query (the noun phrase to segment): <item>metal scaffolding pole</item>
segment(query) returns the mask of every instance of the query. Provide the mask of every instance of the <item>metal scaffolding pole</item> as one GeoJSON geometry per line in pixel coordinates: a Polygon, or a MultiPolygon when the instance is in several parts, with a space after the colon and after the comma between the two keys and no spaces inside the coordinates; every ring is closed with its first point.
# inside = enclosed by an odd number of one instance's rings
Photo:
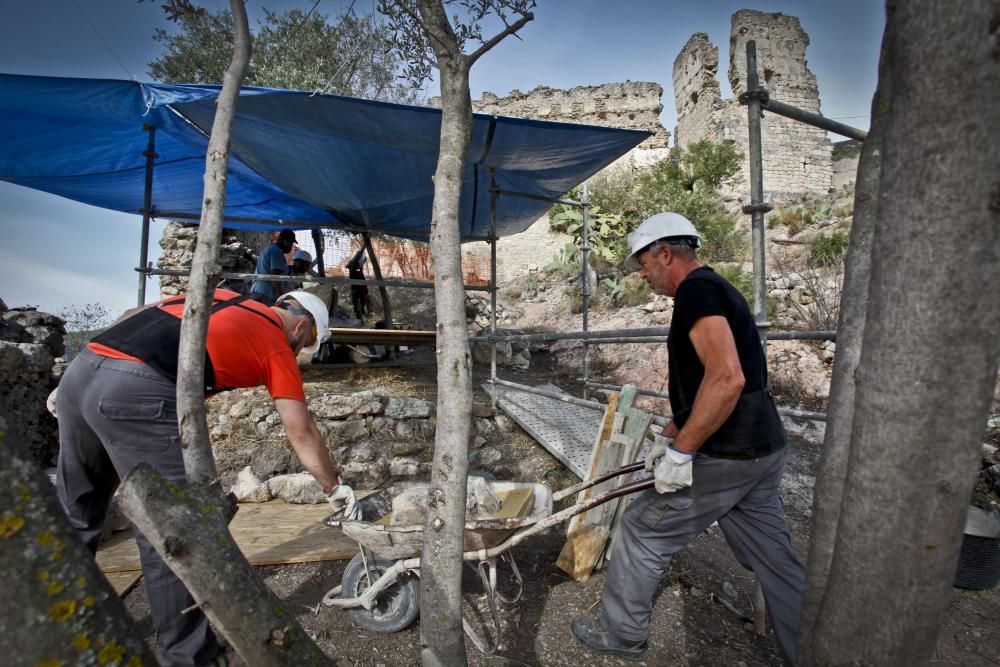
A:
{"type": "Polygon", "coordinates": [[[152,215],[152,196],[154,161],[158,156],[155,152],[155,126],[143,124],[143,130],[148,132],[147,150],[142,154],[146,158],[145,165],[145,177],[142,216],[142,224],[139,259],[140,269],[138,284],[137,306],[142,307],[145,303],[147,274],[149,232],[150,222],[152,215]]]}
{"type": "MultiPolygon", "coordinates": [[[[247,273],[226,272],[219,274],[219,279],[246,280],[252,280],[270,282],[298,282],[318,284],[330,283],[334,284],[379,286],[394,287],[429,289],[435,288],[432,282],[399,279],[379,280],[373,278],[359,279],[353,279],[336,276],[331,277],[309,276],[293,276],[247,273]]],[[[150,275],[187,276],[191,272],[187,269],[149,269],[144,272],[150,275]]],[[[479,285],[463,285],[467,291],[488,291],[490,287],[479,285]]],[[[135,271],[143,271],[138,266],[135,271]]]]}
{"type": "Polygon", "coordinates": [[[321,229],[313,229],[311,232],[313,243],[316,250],[315,267],[319,276],[325,276],[325,269],[323,255],[325,248],[325,241],[321,229]]]}
{"type": "MultiPolygon", "coordinates": [[[[490,200],[490,295],[491,302],[490,317],[491,374],[491,382],[495,382],[497,377],[496,317],[497,303],[497,274],[496,270],[497,260],[496,229],[496,207],[498,194],[494,168],[488,168],[491,181],[490,191],[491,195],[490,200]]],[[[496,394],[494,390],[494,407],[496,400],[496,394]]]]}
{"type": "Polygon", "coordinates": [[[750,204],[741,209],[752,216],[752,249],[753,271],[754,317],[759,329],[762,344],[766,352],[767,343],[766,274],[765,241],[764,214],[772,208],[769,204],[764,203],[762,173],[761,98],[766,92],[759,89],[755,40],[749,40],[746,45],[747,59],[747,91],[739,98],[748,108],[749,156],[751,199],[750,204]]]}
{"type": "Polygon", "coordinates": [[[765,90],[764,97],[760,100],[764,110],[822,129],[853,139],[864,142],[867,137],[867,132],[826,118],[821,115],[812,113],[770,98],[765,90]]]}
{"type": "MultiPolygon", "coordinates": [[[[647,336],[666,337],[670,329],[663,327],[654,327],[652,328],[597,330],[583,332],[547,332],[528,334],[509,334],[494,336],[497,341],[522,341],[545,342],[560,340],[587,340],[647,336]]],[[[490,336],[481,336],[470,339],[476,342],[489,342],[490,336]]]]}
{"type": "MultiPolygon", "coordinates": [[[[582,329],[585,334],[588,330],[589,322],[590,282],[589,257],[590,253],[589,236],[589,193],[587,181],[583,185],[582,236],[582,329]]],[[[585,338],[583,344],[582,364],[583,398],[587,399],[587,384],[589,377],[589,348],[585,338]]]]}

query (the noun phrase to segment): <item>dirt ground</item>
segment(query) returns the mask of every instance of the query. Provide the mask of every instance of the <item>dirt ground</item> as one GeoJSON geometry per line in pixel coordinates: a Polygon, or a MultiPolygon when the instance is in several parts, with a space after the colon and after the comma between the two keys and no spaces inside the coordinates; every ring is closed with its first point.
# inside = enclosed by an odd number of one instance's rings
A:
{"type": "MultiPolygon", "coordinates": [[[[755,581],[734,559],[719,529],[713,526],[677,555],[659,589],[653,614],[648,665],[781,665],[772,635],[756,636],[751,624],[713,599],[722,595],[748,616],[755,581]]],[[[566,535],[563,523],[517,547],[512,551],[524,580],[524,595],[518,603],[499,605],[503,636],[500,650],[494,656],[482,656],[467,639],[469,665],[494,667],[502,665],[612,665],[632,663],[591,654],[575,644],[568,630],[571,619],[598,614],[604,571],[598,572],[584,585],[569,579],[554,565],[566,535]]],[[[342,665],[388,666],[420,664],[419,622],[396,634],[377,634],[359,629],[345,611],[329,608],[313,611],[326,591],[340,584],[346,561],[259,567],[260,574],[322,648],[342,665]]],[[[955,589],[940,633],[934,665],[1000,665],[1000,589],[978,592],[955,589]]],[[[796,549],[804,559],[807,548],[813,488],[820,448],[816,441],[792,436],[782,494],[796,549]]],[[[467,568],[465,580],[465,617],[482,633],[487,632],[488,609],[477,574],[467,568]]],[[[562,468],[549,454],[528,438],[519,438],[518,450],[507,450],[504,455],[532,460],[545,469],[562,468]]],[[[141,584],[126,597],[126,606],[152,641],[145,589],[141,584]]],[[[571,474],[545,476],[545,481],[558,489],[572,482],[571,474]]],[[[421,382],[433,382],[432,371],[413,371],[421,382]]],[[[509,580],[501,579],[501,590],[512,591],[509,580]]],[[[555,382],[570,390],[565,377],[555,382]]]]}

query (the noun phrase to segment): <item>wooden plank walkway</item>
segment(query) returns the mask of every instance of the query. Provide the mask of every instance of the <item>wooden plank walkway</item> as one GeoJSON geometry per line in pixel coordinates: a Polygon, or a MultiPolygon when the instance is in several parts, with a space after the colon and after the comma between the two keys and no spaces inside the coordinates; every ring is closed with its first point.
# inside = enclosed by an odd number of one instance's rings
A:
{"type": "MultiPolygon", "coordinates": [[[[231,533],[243,553],[253,566],[344,559],[351,558],[357,551],[357,544],[339,530],[320,523],[331,513],[326,503],[313,505],[289,504],[280,499],[265,503],[242,504],[230,526],[231,533]]],[[[97,555],[97,563],[120,595],[132,587],[141,574],[138,549],[130,531],[122,531],[100,546],[97,555]]]]}

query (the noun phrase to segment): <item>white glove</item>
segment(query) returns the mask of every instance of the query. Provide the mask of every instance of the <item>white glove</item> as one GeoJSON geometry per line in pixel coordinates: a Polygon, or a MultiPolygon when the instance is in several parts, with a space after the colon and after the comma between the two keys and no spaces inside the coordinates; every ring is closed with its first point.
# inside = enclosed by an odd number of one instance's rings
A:
{"type": "Polygon", "coordinates": [[[338,483],[327,495],[328,502],[336,518],[340,520],[349,520],[356,521],[361,519],[361,510],[352,488],[342,483],[338,483]]]}
{"type": "Polygon", "coordinates": [[[654,436],[654,444],[651,448],[645,460],[645,471],[651,473],[656,465],[657,461],[663,457],[666,451],[668,446],[673,440],[658,434],[654,436]]]}
{"type": "Polygon", "coordinates": [[[695,455],[677,450],[668,446],[665,453],[655,467],[654,476],[654,486],[656,491],[661,494],[674,492],[692,486],[692,463],[695,455]]]}

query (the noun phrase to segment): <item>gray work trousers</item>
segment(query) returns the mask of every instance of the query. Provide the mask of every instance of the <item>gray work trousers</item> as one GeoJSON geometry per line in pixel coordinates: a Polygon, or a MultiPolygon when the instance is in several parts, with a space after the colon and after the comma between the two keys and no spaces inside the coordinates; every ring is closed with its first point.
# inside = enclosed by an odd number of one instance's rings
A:
{"type": "MultiPolygon", "coordinates": [[[[178,433],[176,406],[176,384],[142,363],[106,358],[84,349],[62,376],[57,396],[60,448],[57,471],[57,493],[72,526],[91,551],[95,552],[109,503],[119,482],[139,463],[148,463],[174,483],[185,484],[186,480],[178,433]]],[[[193,598],[143,535],[136,531],[143,573],[162,666],[178,667],[203,664],[216,656],[219,646],[204,614],[198,608],[184,615],[180,612],[194,604],[193,598]]]]}
{"type": "Polygon", "coordinates": [[[759,459],[737,460],[698,456],[693,462],[693,487],[671,494],[660,494],[651,489],[638,496],[624,512],[604,585],[601,622],[610,633],[626,642],[647,641],[654,594],[675,553],[717,521],[737,560],[756,575],[762,586],[776,639],[785,662],[794,665],[805,570],[792,548],[779,490],[787,448],[759,459]]]}

